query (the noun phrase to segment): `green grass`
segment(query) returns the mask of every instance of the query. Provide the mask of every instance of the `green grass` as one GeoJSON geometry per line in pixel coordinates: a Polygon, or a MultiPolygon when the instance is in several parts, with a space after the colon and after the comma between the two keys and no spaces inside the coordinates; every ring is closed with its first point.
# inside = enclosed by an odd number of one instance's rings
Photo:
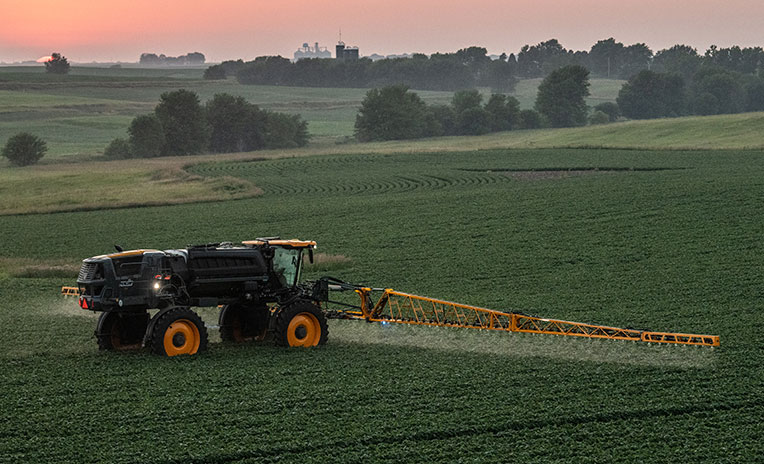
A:
{"type": "MultiPolygon", "coordinates": [[[[203,102],[222,92],[242,96],[266,109],[302,115],[309,123],[309,130],[319,145],[340,141],[353,135],[353,127],[356,115],[367,89],[316,88],[240,85],[233,79],[222,81],[206,81],[202,79],[203,68],[144,68],[124,67],[119,69],[77,66],[66,76],[51,75],[44,72],[44,66],[0,67],[0,143],[17,132],[28,130],[44,138],[49,144],[48,159],[64,157],[99,155],[110,141],[117,137],[125,137],[128,123],[132,117],[152,111],[162,93],[183,87],[198,93],[203,102]],[[71,132],[68,118],[81,118],[90,128],[84,131],[71,132]]],[[[596,79],[592,81],[590,104],[614,100],[623,81],[596,79]]],[[[532,107],[540,79],[520,81],[515,94],[524,108],[532,107]]],[[[416,91],[429,104],[448,104],[452,97],[452,92],[416,91]]],[[[490,92],[483,88],[486,99],[490,92]]]]}
{"type": "MultiPolygon", "coordinates": [[[[350,462],[365,461],[476,462],[755,461],[764,451],[761,445],[764,381],[761,327],[762,217],[758,211],[764,180],[764,159],[759,151],[667,151],[551,149],[317,156],[258,161],[207,162],[190,169],[196,176],[240,178],[264,188],[260,197],[212,203],[3,217],[0,232],[0,321],[5,331],[0,340],[0,415],[0,462],[350,462]],[[213,344],[207,354],[193,358],[165,359],[145,354],[99,353],[92,337],[96,319],[55,293],[76,278],[63,275],[81,259],[110,250],[113,245],[166,248],[211,241],[248,239],[262,234],[316,239],[321,252],[348,258],[330,273],[349,280],[489,307],[586,322],[721,335],[722,348],[713,349],[422,328],[388,327],[332,321],[328,346],[313,351],[213,344]]],[[[201,312],[208,325],[217,323],[214,309],[201,312]]]]}

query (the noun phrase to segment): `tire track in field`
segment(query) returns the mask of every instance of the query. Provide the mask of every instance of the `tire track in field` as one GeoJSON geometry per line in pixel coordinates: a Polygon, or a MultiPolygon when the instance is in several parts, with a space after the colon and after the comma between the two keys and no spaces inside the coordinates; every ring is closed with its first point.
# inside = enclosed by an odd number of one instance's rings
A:
{"type": "Polygon", "coordinates": [[[384,436],[368,436],[355,439],[344,439],[328,441],[310,446],[305,445],[279,446],[268,449],[259,449],[229,453],[207,455],[200,457],[180,457],[176,459],[151,461],[156,464],[165,463],[234,463],[246,460],[265,459],[284,459],[285,455],[298,456],[314,452],[323,452],[330,456],[339,449],[399,444],[403,442],[423,442],[456,439],[488,434],[498,437],[521,431],[525,432],[550,427],[574,426],[590,424],[645,420],[654,421],[658,419],[687,415],[700,417],[712,415],[719,412],[748,410],[753,414],[764,412],[764,400],[757,398],[730,403],[712,404],[699,404],[683,406],[651,408],[616,412],[607,412],[584,415],[575,415],[532,420],[514,420],[482,426],[469,426],[458,428],[393,434],[384,436]]]}
{"type": "Polygon", "coordinates": [[[332,195],[383,194],[415,191],[419,189],[439,189],[457,186],[481,186],[511,181],[507,176],[482,170],[445,169],[426,159],[392,159],[377,157],[308,157],[261,161],[204,164],[193,166],[191,172],[208,177],[228,176],[242,178],[254,183],[264,190],[265,195],[303,195],[326,194],[332,195]]]}

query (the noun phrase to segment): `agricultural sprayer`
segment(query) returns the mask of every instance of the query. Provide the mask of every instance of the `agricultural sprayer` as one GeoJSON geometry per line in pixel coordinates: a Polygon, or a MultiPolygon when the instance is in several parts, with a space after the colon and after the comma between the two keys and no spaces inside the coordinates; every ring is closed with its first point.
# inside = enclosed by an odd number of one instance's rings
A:
{"type": "Polygon", "coordinates": [[[326,343],[328,334],[327,319],[356,319],[374,322],[461,328],[702,346],[720,346],[719,336],[637,330],[559,320],[483,308],[400,292],[387,288],[376,288],[351,284],[332,277],[324,277],[316,281],[301,283],[300,278],[304,254],[312,261],[316,242],[273,238],[262,238],[240,243],[215,243],[165,251],[142,249],[97,256],[84,260],[75,287],[62,287],[62,294],[76,295],[81,308],[100,313],[95,333],[100,349],[112,350],[148,348],[159,355],[195,354],[206,349],[208,337],[205,325],[191,307],[219,307],[219,327],[221,340],[239,342],[270,339],[283,346],[316,346],[326,343]],[[336,301],[332,297],[333,292],[353,292],[359,296],[358,304],[336,301]]]}

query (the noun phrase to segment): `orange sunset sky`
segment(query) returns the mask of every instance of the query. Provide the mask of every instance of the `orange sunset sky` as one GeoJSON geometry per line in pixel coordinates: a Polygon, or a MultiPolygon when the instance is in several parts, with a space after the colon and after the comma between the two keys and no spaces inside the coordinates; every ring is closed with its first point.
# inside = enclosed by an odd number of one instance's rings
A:
{"type": "Polygon", "coordinates": [[[626,44],[644,42],[655,51],[681,42],[695,47],[702,53],[710,44],[752,46],[764,45],[764,2],[759,0],[575,0],[477,0],[456,2],[427,0],[298,1],[294,0],[105,0],[0,0],[0,62],[33,60],[57,50],[75,62],[104,61],[136,61],[142,52],[162,53],[173,56],[195,51],[205,53],[208,62],[277,54],[288,57],[304,42],[318,42],[333,49],[340,27],[345,43],[359,46],[362,55],[419,52],[453,51],[471,45],[485,46],[490,53],[517,53],[521,46],[556,37],[568,49],[588,50],[597,40],[612,37],[626,44]]]}

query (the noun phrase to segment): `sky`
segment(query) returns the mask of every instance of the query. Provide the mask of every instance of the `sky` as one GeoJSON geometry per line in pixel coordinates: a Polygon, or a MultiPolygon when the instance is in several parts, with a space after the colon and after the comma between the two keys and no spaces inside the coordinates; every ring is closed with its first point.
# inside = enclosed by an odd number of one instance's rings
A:
{"type": "Polygon", "coordinates": [[[596,41],[612,37],[627,45],[643,41],[655,52],[679,43],[696,47],[701,54],[711,45],[764,46],[764,0],[549,0],[355,0],[269,0],[0,0],[0,62],[31,61],[58,51],[73,62],[137,61],[141,53],[146,52],[175,56],[197,51],[205,54],[208,62],[236,59],[250,60],[261,55],[280,55],[291,58],[294,51],[305,42],[317,42],[333,51],[341,29],[344,43],[359,46],[361,55],[448,52],[474,45],[485,47],[489,53],[517,53],[522,46],[556,38],[568,49],[589,50],[596,41]]]}

